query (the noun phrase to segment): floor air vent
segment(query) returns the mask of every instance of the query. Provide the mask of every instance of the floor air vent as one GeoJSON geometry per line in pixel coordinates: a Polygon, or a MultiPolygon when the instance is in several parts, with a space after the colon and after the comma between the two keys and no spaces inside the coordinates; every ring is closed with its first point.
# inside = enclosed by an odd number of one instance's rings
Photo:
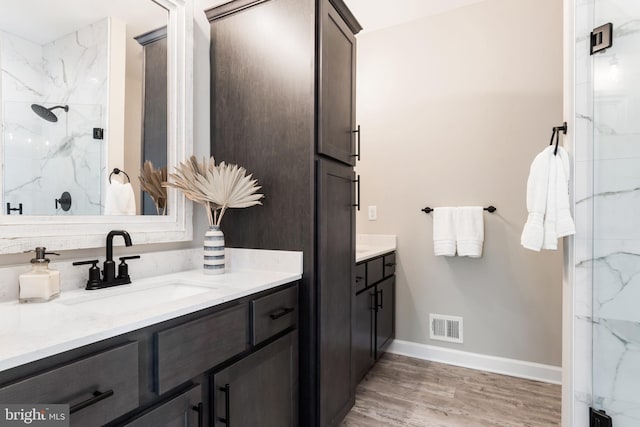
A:
{"type": "Polygon", "coordinates": [[[459,343],[463,343],[463,318],[461,317],[450,316],[434,314],[429,314],[430,324],[430,339],[445,341],[459,343]]]}

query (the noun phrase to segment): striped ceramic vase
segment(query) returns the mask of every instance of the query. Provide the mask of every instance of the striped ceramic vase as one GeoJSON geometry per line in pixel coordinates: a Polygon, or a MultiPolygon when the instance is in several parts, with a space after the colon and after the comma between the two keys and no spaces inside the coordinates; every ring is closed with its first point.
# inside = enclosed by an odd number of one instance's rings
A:
{"type": "Polygon", "coordinates": [[[211,225],[205,234],[204,241],[204,273],[212,275],[217,274],[223,274],[225,271],[225,250],[224,235],[219,226],[211,225]]]}

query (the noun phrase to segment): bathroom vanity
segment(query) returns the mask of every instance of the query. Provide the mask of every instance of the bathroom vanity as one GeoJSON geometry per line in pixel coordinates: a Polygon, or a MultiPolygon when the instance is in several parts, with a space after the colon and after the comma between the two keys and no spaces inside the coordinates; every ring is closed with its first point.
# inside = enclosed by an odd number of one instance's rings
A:
{"type": "Polygon", "coordinates": [[[258,270],[240,270],[217,276],[206,276],[197,270],[141,280],[131,285],[97,291],[71,291],[64,293],[59,300],[43,304],[3,303],[3,347],[0,353],[0,403],[61,403],[71,405],[71,426],[129,425],[134,426],[192,426],[253,425],[292,426],[298,423],[298,283],[301,273],[258,270]]]}
{"type": "Polygon", "coordinates": [[[395,289],[396,251],[395,236],[358,235],[356,256],[355,275],[352,288],[352,368],[353,376],[352,380],[355,388],[382,355],[395,336],[395,307],[396,293],[395,289]]]}

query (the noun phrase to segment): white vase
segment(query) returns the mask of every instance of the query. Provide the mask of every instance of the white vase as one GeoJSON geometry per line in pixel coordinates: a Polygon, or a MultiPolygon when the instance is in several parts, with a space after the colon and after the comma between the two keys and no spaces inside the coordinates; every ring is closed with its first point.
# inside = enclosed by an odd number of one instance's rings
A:
{"type": "Polygon", "coordinates": [[[206,231],[204,238],[204,274],[214,275],[219,274],[223,274],[225,271],[225,250],[224,235],[219,226],[213,225],[206,231]]]}

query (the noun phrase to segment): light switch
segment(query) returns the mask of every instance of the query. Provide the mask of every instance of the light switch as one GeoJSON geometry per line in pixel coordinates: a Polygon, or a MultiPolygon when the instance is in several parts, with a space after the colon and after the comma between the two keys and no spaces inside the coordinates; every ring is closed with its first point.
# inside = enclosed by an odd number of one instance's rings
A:
{"type": "Polygon", "coordinates": [[[373,221],[377,220],[377,206],[368,206],[368,220],[373,221]]]}

